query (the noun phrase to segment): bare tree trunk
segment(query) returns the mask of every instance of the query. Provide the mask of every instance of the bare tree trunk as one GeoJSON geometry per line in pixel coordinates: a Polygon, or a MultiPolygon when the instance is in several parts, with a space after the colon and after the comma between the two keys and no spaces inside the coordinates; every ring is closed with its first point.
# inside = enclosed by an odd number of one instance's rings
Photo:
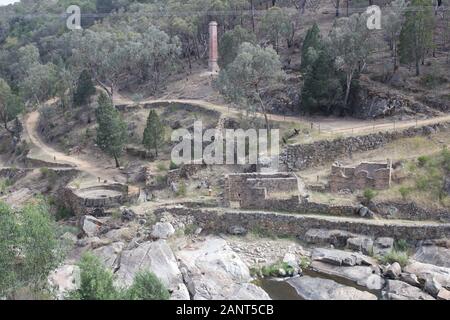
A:
{"type": "Polygon", "coordinates": [[[265,121],[265,125],[267,130],[269,131],[270,129],[270,124],[268,118],[267,112],[265,106],[265,105],[258,91],[257,90],[257,95],[260,102],[261,110],[263,114],[265,121]]]}
{"type": "Polygon", "coordinates": [[[116,154],[114,154],[114,158],[116,166],[116,168],[120,168],[120,165],[119,160],[116,154]]]}
{"type": "Polygon", "coordinates": [[[348,104],[349,94],[350,94],[351,84],[353,75],[353,71],[351,74],[347,74],[346,87],[346,91],[344,101],[344,107],[346,108],[348,104]]]}

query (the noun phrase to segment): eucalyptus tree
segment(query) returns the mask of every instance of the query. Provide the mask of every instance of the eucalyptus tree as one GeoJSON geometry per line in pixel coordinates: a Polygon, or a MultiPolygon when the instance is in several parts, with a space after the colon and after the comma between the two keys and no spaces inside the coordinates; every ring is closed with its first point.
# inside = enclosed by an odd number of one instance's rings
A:
{"type": "Polygon", "coordinates": [[[268,38],[273,45],[277,53],[279,52],[279,47],[280,41],[284,39],[288,40],[292,35],[293,31],[293,27],[286,10],[282,9],[278,7],[271,7],[265,14],[262,19],[261,26],[261,30],[264,35],[268,38]]]}
{"type": "Polygon", "coordinates": [[[393,59],[394,71],[398,65],[398,42],[403,23],[404,12],[407,6],[406,1],[404,0],[395,0],[384,8],[382,16],[382,21],[383,29],[385,30],[386,38],[389,44],[392,53],[393,59]]]}
{"type": "Polygon", "coordinates": [[[263,48],[259,46],[248,43],[243,43],[240,47],[236,59],[225,68],[221,70],[219,76],[219,85],[222,92],[228,99],[243,106],[247,111],[251,112],[259,109],[264,116],[266,128],[270,129],[267,106],[262,97],[264,93],[274,89],[280,85],[285,76],[279,57],[275,51],[271,48],[263,48]]]}
{"type": "Polygon", "coordinates": [[[364,70],[369,57],[376,47],[378,42],[372,30],[368,29],[366,24],[367,18],[367,14],[354,14],[349,17],[340,18],[336,20],[328,37],[329,45],[334,56],[336,67],[345,73],[346,79],[345,83],[346,87],[344,99],[344,107],[347,107],[352,83],[357,73],[364,70]]]}
{"type": "Polygon", "coordinates": [[[400,34],[399,51],[400,61],[404,63],[409,63],[413,62],[415,64],[416,76],[420,76],[420,66],[421,62],[424,63],[425,56],[428,50],[432,48],[433,44],[434,16],[430,0],[412,0],[410,6],[414,10],[408,10],[405,14],[405,21],[400,34]]]}

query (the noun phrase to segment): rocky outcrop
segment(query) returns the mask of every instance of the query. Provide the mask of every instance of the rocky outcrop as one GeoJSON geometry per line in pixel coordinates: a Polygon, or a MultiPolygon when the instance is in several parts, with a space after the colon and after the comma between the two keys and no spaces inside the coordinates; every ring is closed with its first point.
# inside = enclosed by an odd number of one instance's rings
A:
{"type": "Polygon", "coordinates": [[[94,250],[93,249],[93,254],[97,256],[103,264],[105,266],[115,272],[120,266],[120,256],[124,248],[125,244],[122,242],[116,242],[109,245],[100,247],[94,250]]]}
{"type": "Polygon", "coordinates": [[[373,241],[370,237],[358,236],[360,237],[350,238],[347,241],[347,248],[351,250],[359,251],[367,255],[372,253],[373,251],[373,241]]]}
{"type": "Polygon", "coordinates": [[[173,235],[175,232],[175,230],[171,223],[165,222],[159,222],[154,225],[152,230],[151,235],[154,239],[166,239],[173,235]]]}
{"type": "Polygon", "coordinates": [[[357,237],[356,234],[341,230],[314,229],[309,229],[305,235],[305,241],[309,243],[316,244],[327,245],[331,244],[337,247],[345,247],[347,241],[351,238],[357,237]]]}
{"type": "Polygon", "coordinates": [[[450,289],[450,268],[441,267],[430,264],[418,262],[417,261],[413,261],[405,267],[403,271],[416,275],[420,282],[424,283],[428,280],[433,279],[443,287],[449,289],[450,289]]]}
{"type": "Polygon", "coordinates": [[[414,101],[407,97],[390,91],[385,92],[381,90],[375,91],[370,84],[365,84],[358,92],[358,94],[352,102],[355,107],[353,116],[363,119],[370,119],[381,118],[398,115],[399,116],[405,116],[409,115],[414,116],[418,114],[435,116],[439,113],[420,102],[414,101]]]}
{"type": "Polygon", "coordinates": [[[413,257],[413,259],[419,262],[432,264],[438,266],[450,268],[450,249],[448,248],[437,246],[421,246],[416,252],[413,257]]]}
{"type": "Polygon", "coordinates": [[[434,300],[434,298],[428,294],[424,292],[418,288],[410,285],[404,282],[396,280],[387,280],[386,286],[382,293],[384,298],[390,300],[434,300]]]}
{"type": "Polygon", "coordinates": [[[191,296],[195,300],[227,300],[231,299],[242,300],[256,299],[261,300],[266,300],[271,298],[260,288],[250,283],[251,279],[248,267],[244,263],[231,249],[224,239],[210,237],[204,241],[194,243],[177,252],[176,255],[179,260],[184,279],[191,296]]]}
{"type": "Polygon", "coordinates": [[[146,242],[131,250],[124,250],[121,255],[120,266],[119,270],[116,272],[118,285],[127,286],[131,285],[135,274],[140,271],[150,271],[154,273],[171,292],[176,289],[183,283],[181,273],[174,255],[170,248],[164,240],[160,240],[153,242],[146,242]]]}
{"type": "Polygon", "coordinates": [[[392,251],[394,246],[394,239],[390,237],[380,237],[375,240],[373,247],[373,254],[376,256],[383,256],[392,251]]]}
{"type": "Polygon", "coordinates": [[[58,300],[64,299],[65,296],[71,291],[78,289],[80,285],[80,270],[78,266],[65,264],[57,268],[57,269],[50,273],[48,280],[49,284],[58,300]]]}
{"type": "Polygon", "coordinates": [[[356,289],[352,287],[342,285],[332,280],[311,277],[309,276],[303,276],[290,279],[287,282],[293,287],[294,287],[300,297],[306,300],[377,300],[377,298],[374,294],[356,289]]]}
{"type": "Polygon", "coordinates": [[[317,272],[338,278],[351,281],[360,286],[364,286],[370,290],[381,290],[384,285],[385,281],[379,274],[375,273],[375,269],[371,267],[367,266],[355,266],[349,267],[332,265],[316,261],[313,261],[311,265],[312,270],[317,271],[317,272]]]}
{"type": "Polygon", "coordinates": [[[376,265],[376,262],[373,258],[357,253],[340,250],[335,249],[317,248],[312,251],[311,259],[314,261],[319,261],[339,266],[348,266],[365,265],[369,266],[372,265],[376,265]]]}
{"type": "Polygon", "coordinates": [[[83,233],[84,234],[89,237],[91,237],[95,236],[99,233],[100,229],[103,224],[100,220],[92,216],[87,215],[80,218],[80,228],[83,233]]]}

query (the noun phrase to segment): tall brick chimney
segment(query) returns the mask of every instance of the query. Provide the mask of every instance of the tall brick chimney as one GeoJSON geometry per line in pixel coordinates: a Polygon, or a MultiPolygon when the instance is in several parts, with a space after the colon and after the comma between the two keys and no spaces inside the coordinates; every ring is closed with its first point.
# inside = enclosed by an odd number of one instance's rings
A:
{"type": "Polygon", "coordinates": [[[218,51],[217,26],[218,26],[217,22],[213,21],[209,23],[209,57],[208,68],[210,72],[216,73],[219,71],[219,67],[217,62],[218,60],[218,51]]]}

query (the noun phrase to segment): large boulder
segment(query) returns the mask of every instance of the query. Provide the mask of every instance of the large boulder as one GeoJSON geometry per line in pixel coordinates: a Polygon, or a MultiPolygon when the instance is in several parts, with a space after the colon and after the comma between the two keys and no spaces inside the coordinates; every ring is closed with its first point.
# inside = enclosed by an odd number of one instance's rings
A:
{"type": "Polygon", "coordinates": [[[450,249],[444,247],[438,246],[420,246],[413,257],[414,260],[424,263],[427,263],[443,267],[450,268],[450,249]]]}
{"type": "Polygon", "coordinates": [[[137,247],[130,250],[125,250],[122,252],[120,264],[120,269],[116,272],[118,284],[125,287],[131,285],[135,274],[139,271],[150,271],[154,273],[171,292],[176,289],[182,281],[182,276],[173,252],[164,240],[159,240],[151,243],[150,241],[143,243],[137,247]]]}
{"type": "Polygon", "coordinates": [[[64,298],[69,292],[75,290],[79,288],[81,280],[80,277],[80,270],[78,266],[65,264],[59,267],[49,274],[48,281],[50,286],[54,291],[56,298],[60,300],[64,298]]]}
{"type": "Polygon", "coordinates": [[[356,289],[352,287],[342,285],[332,280],[307,276],[303,276],[301,277],[292,278],[287,281],[292,287],[294,287],[300,297],[306,300],[377,300],[377,298],[374,294],[356,289]]]}
{"type": "Polygon", "coordinates": [[[123,208],[121,214],[121,220],[124,222],[131,221],[135,219],[136,218],[136,214],[132,209],[128,208],[123,208]]]}
{"type": "Polygon", "coordinates": [[[358,253],[335,249],[317,248],[312,251],[311,259],[314,261],[320,261],[331,264],[341,266],[370,265],[376,265],[376,261],[372,258],[358,253]]]}
{"type": "Polygon", "coordinates": [[[384,285],[384,281],[382,277],[378,274],[374,273],[374,268],[367,266],[357,266],[349,267],[337,266],[324,263],[317,261],[311,263],[311,267],[314,271],[331,276],[334,278],[339,278],[343,280],[348,280],[354,282],[358,285],[366,287],[371,290],[381,290],[384,285]]]}
{"type": "Polygon", "coordinates": [[[431,295],[435,297],[437,297],[442,288],[442,287],[438,281],[433,277],[429,277],[425,282],[424,286],[424,290],[431,295]]]}
{"type": "Polygon", "coordinates": [[[94,217],[89,215],[86,215],[80,218],[80,226],[81,230],[86,236],[91,237],[95,236],[100,233],[100,229],[103,224],[100,220],[94,217]]]}
{"type": "Polygon", "coordinates": [[[392,279],[396,279],[401,276],[400,275],[402,271],[400,264],[397,262],[395,262],[389,266],[386,271],[384,275],[388,278],[392,279]]]}
{"type": "Polygon", "coordinates": [[[346,243],[349,238],[357,237],[358,236],[347,231],[339,230],[318,229],[312,228],[314,229],[309,229],[306,233],[304,237],[306,242],[319,245],[327,245],[331,244],[337,247],[345,247],[346,243]]]}
{"type": "Polygon", "coordinates": [[[376,256],[383,256],[387,254],[393,250],[394,246],[394,239],[389,237],[381,237],[376,239],[373,245],[373,254],[376,256]]]}
{"type": "Polygon", "coordinates": [[[434,298],[428,294],[424,292],[418,288],[410,285],[404,282],[396,280],[387,280],[385,288],[382,293],[384,298],[390,300],[434,300],[434,298]]]}
{"type": "Polygon", "coordinates": [[[123,242],[116,242],[109,245],[100,247],[94,250],[93,249],[93,254],[97,256],[104,265],[105,267],[109,268],[113,271],[116,271],[120,266],[120,256],[125,246],[123,242]]]}
{"type": "Polygon", "coordinates": [[[403,271],[410,273],[415,274],[419,280],[424,283],[429,279],[434,279],[438,283],[445,288],[450,289],[450,268],[441,267],[430,264],[423,263],[415,261],[413,261],[405,267],[403,271]]]}
{"type": "Polygon", "coordinates": [[[347,247],[348,249],[357,251],[362,252],[362,253],[367,255],[372,253],[373,251],[373,242],[372,238],[360,236],[362,237],[349,238],[347,241],[347,247]]]}
{"type": "Polygon", "coordinates": [[[170,300],[190,300],[190,297],[189,292],[185,284],[181,283],[179,285],[174,288],[172,293],[171,294],[170,300]]]}
{"type": "Polygon", "coordinates": [[[167,239],[175,233],[175,230],[171,223],[167,222],[158,222],[153,226],[151,234],[152,238],[157,239],[167,239]]]}
{"type": "Polygon", "coordinates": [[[195,300],[223,300],[236,299],[234,300],[247,299],[266,300],[270,298],[265,291],[249,282],[252,280],[248,268],[240,258],[228,245],[225,240],[214,237],[207,237],[205,241],[192,243],[176,253],[176,255],[180,263],[184,279],[191,296],[195,300]]]}
{"type": "Polygon", "coordinates": [[[442,300],[450,300],[450,291],[444,288],[442,288],[439,292],[437,296],[437,299],[442,300]]]}

